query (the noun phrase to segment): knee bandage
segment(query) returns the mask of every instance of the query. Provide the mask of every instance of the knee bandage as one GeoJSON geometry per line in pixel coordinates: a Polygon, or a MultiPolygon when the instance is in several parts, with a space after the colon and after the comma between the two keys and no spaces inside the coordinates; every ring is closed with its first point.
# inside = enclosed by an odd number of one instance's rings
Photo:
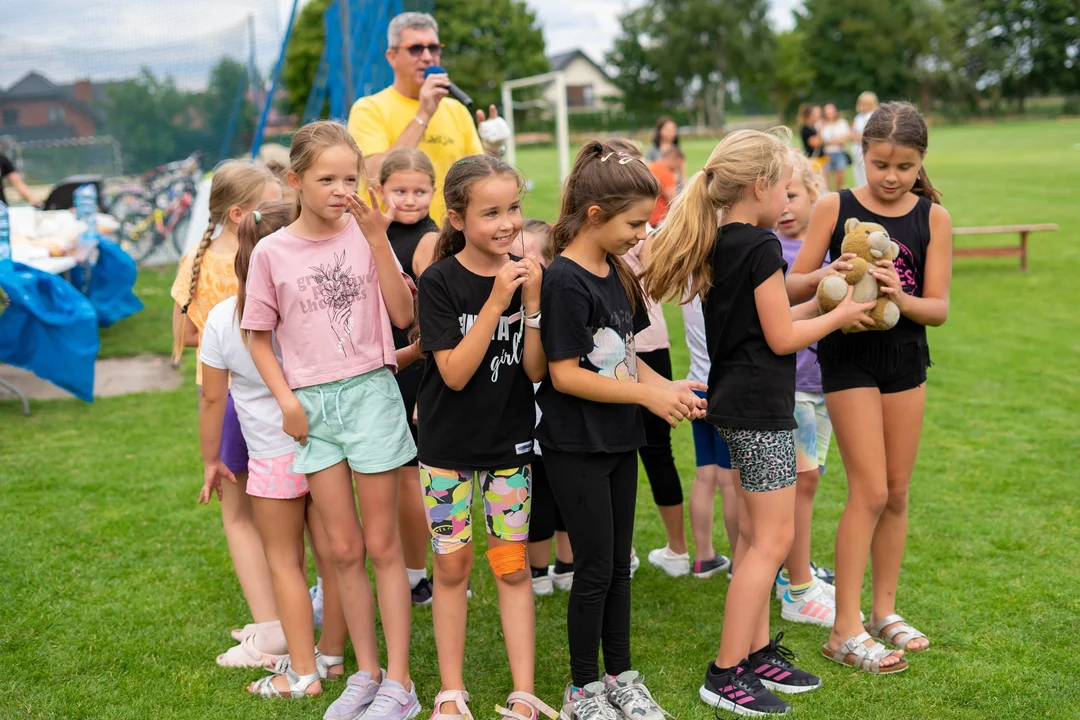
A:
{"type": "Polygon", "coordinates": [[[491,548],[486,553],[491,569],[498,579],[510,574],[527,568],[526,549],[525,544],[512,544],[491,548]]]}

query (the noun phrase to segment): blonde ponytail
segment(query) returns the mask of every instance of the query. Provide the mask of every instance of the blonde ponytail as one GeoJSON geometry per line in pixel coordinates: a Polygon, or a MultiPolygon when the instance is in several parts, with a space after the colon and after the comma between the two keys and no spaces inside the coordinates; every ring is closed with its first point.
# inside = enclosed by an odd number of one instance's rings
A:
{"type": "Polygon", "coordinates": [[[187,311],[195,295],[197,288],[202,259],[212,240],[214,230],[216,226],[212,219],[208,225],[194,253],[191,270],[191,279],[188,290],[187,299],[181,307],[181,313],[177,315],[173,325],[173,337],[172,360],[174,364],[179,362],[184,348],[185,330],[187,319],[187,311]]]}
{"type": "Polygon", "coordinates": [[[711,199],[709,186],[712,175],[711,170],[703,170],[694,175],[675,201],[664,222],[653,238],[651,253],[642,278],[645,294],[659,302],[684,299],[685,289],[690,283],[690,291],[687,300],[697,295],[703,296],[711,286],[711,256],[719,223],[718,212],[711,199]]]}
{"type": "Polygon", "coordinates": [[[715,148],[702,171],[695,175],[673,205],[664,223],[654,236],[651,254],[642,278],[646,294],[659,302],[675,300],[687,303],[697,295],[703,299],[712,286],[712,256],[724,213],[742,199],[760,178],[770,188],[779,182],[790,160],[787,149],[791,138],[788,128],[776,128],[769,131],[741,130],[730,133],[715,148]]]}

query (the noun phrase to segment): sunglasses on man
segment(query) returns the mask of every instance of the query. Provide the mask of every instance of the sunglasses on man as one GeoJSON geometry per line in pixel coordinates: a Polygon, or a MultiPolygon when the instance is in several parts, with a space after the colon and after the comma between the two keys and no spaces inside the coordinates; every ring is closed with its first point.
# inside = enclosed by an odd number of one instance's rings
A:
{"type": "Polygon", "coordinates": [[[406,50],[413,58],[421,58],[425,50],[435,57],[441,55],[444,45],[440,43],[433,43],[431,44],[416,44],[404,47],[394,46],[392,50],[406,50]]]}

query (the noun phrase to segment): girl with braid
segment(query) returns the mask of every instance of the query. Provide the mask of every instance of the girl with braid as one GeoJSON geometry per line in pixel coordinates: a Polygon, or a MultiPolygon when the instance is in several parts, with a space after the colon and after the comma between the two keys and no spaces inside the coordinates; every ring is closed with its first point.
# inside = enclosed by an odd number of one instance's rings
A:
{"type": "MultiPolygon", "coordinates": [[[[238,246],[237,230],[241,221],[263,201],[281,200],[280,184],[268,169],[239,161],[226,161],[215,170],[209,199],[210,219],[200,243],[181,260],[171,294],[175,301],[173,320],[174,338],[173,361],[179,361],[184,347],[201,347],[202,334],[210,311],[215,305],[238,292],[234,261],[238,246]]],[[[237,480],[236,484],[224,483],[221,498],[223,524],[233,564],[252,617],[252,623],[231,633],[239,645],[218,657],[218,664],[260,667],[285,652],[284,638],[278,620],[270,574],[246,492],[248,456],[246,446],[231,396],[226,394],[224,422],[221,434],[221,460],[237,480]]],[[[202,387],[202,364],[196,363],[196,385],[202,387]]],[[[206,413],[209,399],[201,396],[202,411],[206,413]]]]}

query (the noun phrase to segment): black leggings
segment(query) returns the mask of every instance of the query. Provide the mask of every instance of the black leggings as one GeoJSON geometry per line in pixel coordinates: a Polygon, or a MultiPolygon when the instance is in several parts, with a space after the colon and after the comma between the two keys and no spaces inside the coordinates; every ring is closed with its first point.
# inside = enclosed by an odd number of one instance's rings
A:
{"type": "Polygon", "coordinates": [[[556,531],[561,531],[565,532],[566,528],[554,496],[548,479],[546,466],[541,455],[536,455],[532,463],[532,474],[531,513],[529,523],[529,542],[539,542],[550,540],[556,531]]]}
{"type": "MultiPolygon", "coordinates": [[[[648,411],[642,410],[644,428],[646,437],[646,445],[638,450],[649,481],[655,504],[660,507],[680,506],[684,501],[681,483],[674,461],[671,442],[671,427],[665,421],[648,411]]],[[[653,370],[667,379],[672,379],[672,369],[669,349],[665,348],[648,352],[638,353],[638,358],[642,360],[653,370]]]]}
{"type": "Polygon", "coordinates": [[[634,452],[612,453],[566,453],[543,447],[543,455],[552,489],[563,516],[574,552],[574,580],[569,599],[567,625],[573,685],[580,687],[599,679],[598,651],[602,643],[605,672],[616,675],[631,669],[630,636],[630,559],[637,486],[637,459],[634,452]]]}

